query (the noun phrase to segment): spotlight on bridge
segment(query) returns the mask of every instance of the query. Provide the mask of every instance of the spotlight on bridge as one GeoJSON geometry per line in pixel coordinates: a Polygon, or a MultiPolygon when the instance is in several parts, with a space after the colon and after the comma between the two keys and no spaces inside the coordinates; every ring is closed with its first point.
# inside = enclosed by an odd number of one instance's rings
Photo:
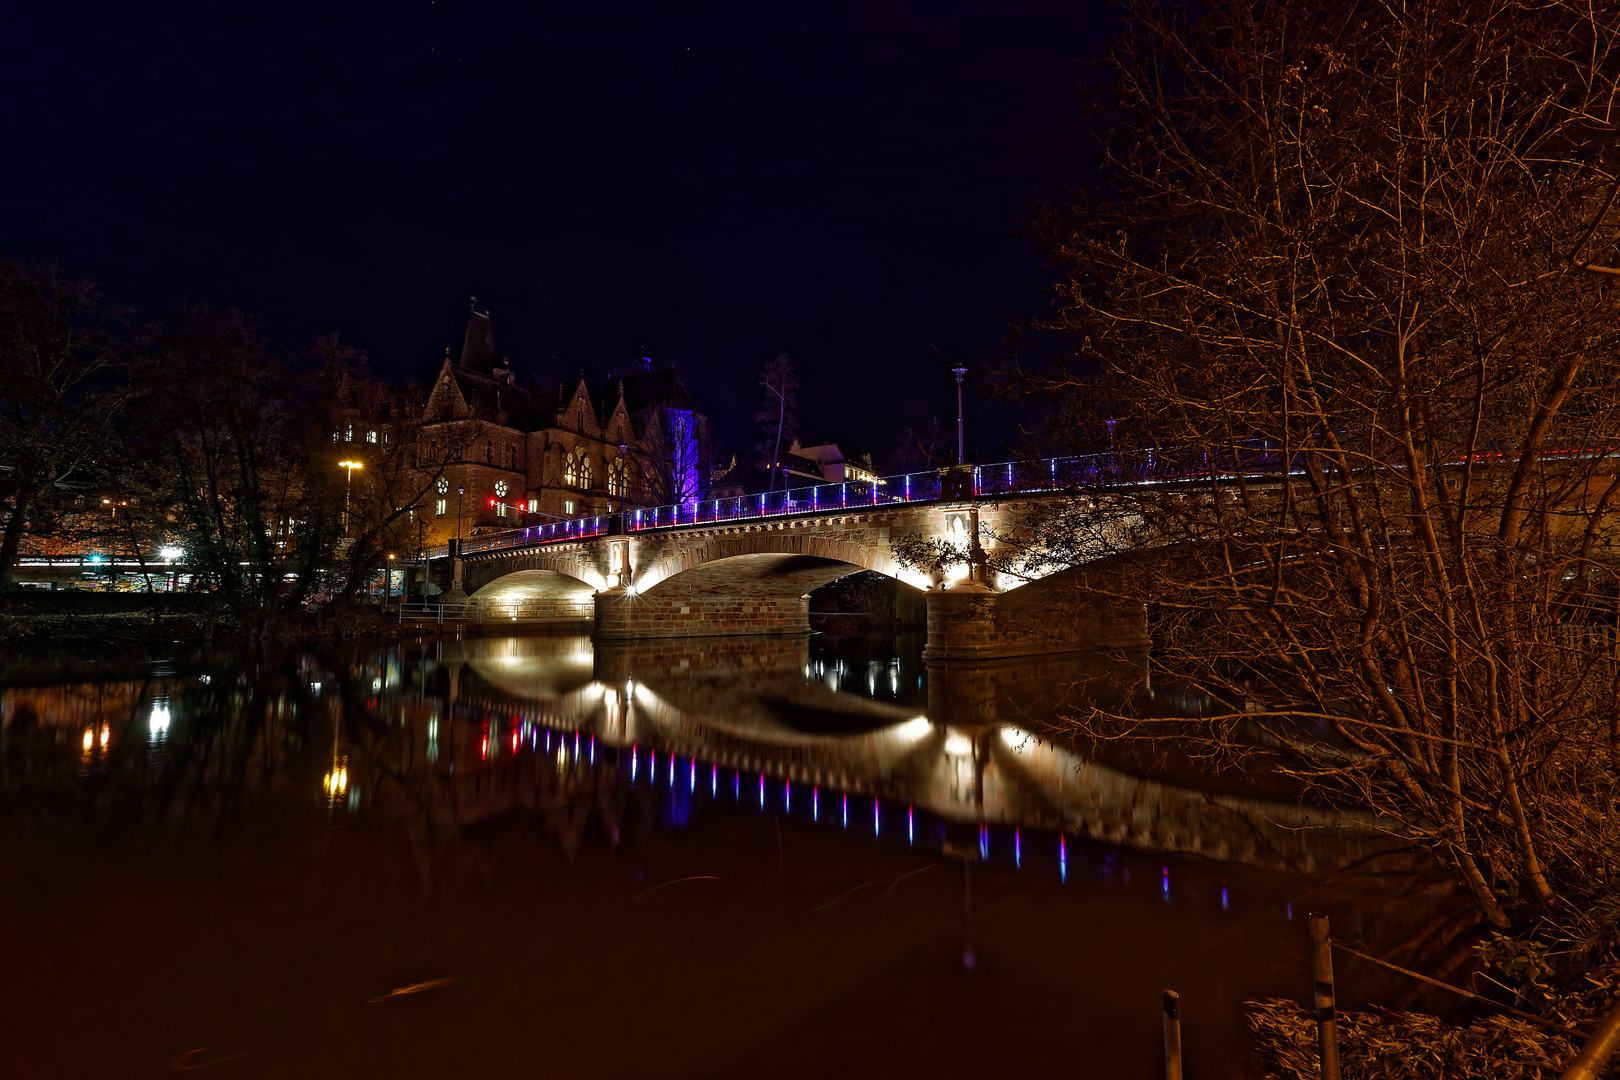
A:
{"type": "Polygon", "coordinates": [[[184,553],[180,547],[171,545],[160,549],[159,556],[164,560],[170,562],[176,561],[182,557],[184,553]]]}

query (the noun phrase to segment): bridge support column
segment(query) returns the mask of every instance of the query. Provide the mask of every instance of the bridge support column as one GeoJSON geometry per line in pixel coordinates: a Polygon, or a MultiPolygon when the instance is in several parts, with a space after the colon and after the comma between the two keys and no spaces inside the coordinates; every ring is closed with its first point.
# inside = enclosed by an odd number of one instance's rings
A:
{"type": "Polygon", "coordinates": [[[644,596],[616,588],[598,593],[595,600],[595,636],[598,640],[755,635],[809,635],[808,597],[736,597],[675,593],[665,596],[644,596]]]}
{"type": "Polygon", "coordinates": [[[1123,655],[1144,655],[1151,642],[1146,629],[1145,608],[1141,605],[1106,608],[1078,604],[1067,598],[1042,601],[1037,593],[998,594],[970,582],[950,588],[932,590],[925,594],[928,610],[925,661],[983,661],[1077,651],[1097,651],[1123,655]]]}

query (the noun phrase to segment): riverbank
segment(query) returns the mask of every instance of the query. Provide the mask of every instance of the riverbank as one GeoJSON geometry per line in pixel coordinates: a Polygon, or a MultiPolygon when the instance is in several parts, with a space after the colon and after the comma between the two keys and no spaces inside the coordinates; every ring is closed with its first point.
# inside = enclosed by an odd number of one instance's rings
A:
{"type": "Polygon", "coordinates": [[[214,596],[204,593],[128,593],[17,591],[0,597],[0,646],[20,648],[62,648],[93,649],[148,644],[232,643],[256,639],[333,639],[388,640],[403,636],[397,618],[369,605],[357,604],[315,612],[297,611],[279,613],[273,621],[251,630],[220,606],[214,596]]]}

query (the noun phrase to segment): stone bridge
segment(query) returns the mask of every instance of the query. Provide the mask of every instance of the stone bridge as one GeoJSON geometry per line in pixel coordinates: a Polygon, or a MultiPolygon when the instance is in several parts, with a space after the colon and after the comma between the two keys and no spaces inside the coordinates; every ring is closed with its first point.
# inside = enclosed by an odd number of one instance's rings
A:
{"type": "Polygon", "coordinates": [[[902,536],[941,540],[965,551],[980,537],[1000,534],[1052,492],[986,494],[976,473],[953,490],[948,483],[913,498],[893,496],[872,486],[849,499],[848,485],[825,485],[844,497],[820,499],[781,493],[777,513],[760,497],[728,501],[747,513],[730,513],[720,501],[682,507],[633,512],[625,521],[603,518],[471,539],[442,551],[431,567],[433,577],[497,615],[554,599],[593,600],[596,640],[808,634],[810,592],[862,569],[885,575],[925,593],[928,615],[926,657],[932,660],[988,660],[1081,650],[1136,652],[1148,646],[1143,608],[1100,607],[1086,594],[1074,570],[1033,581],[1002,581],[975,562],[932,574],[902,565],[893,546],[902,536]]]}

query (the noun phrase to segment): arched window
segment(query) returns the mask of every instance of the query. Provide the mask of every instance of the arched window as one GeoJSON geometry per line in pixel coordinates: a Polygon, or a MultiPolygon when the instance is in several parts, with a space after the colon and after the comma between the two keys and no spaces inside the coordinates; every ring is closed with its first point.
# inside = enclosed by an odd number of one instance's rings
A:
{"type": "Polygon", "coordinates": [[[587,450],[583,447],[576,447],[568,453],[565,467],[564,484],[577,489],[587,489],[591,486],[592,478],[591,462],[587,450]]]}
{"type": "Polygon", "coordinates": [[[486,440],[486,463],[493,463],[493,440],[486,440]]]}
{"type": "Polygon", "coordinates": [[[607,469],[607,481],[608,491],[610,495],[622,498],[626,496],[626,466],[623,457],[615,457],[609,463],[607,469]]]}
{"type": "Polygon", "coordinates": [[[515,471],[517,468],[517,451],[515,446],[509,446],[509,468],[515,471]]]}

